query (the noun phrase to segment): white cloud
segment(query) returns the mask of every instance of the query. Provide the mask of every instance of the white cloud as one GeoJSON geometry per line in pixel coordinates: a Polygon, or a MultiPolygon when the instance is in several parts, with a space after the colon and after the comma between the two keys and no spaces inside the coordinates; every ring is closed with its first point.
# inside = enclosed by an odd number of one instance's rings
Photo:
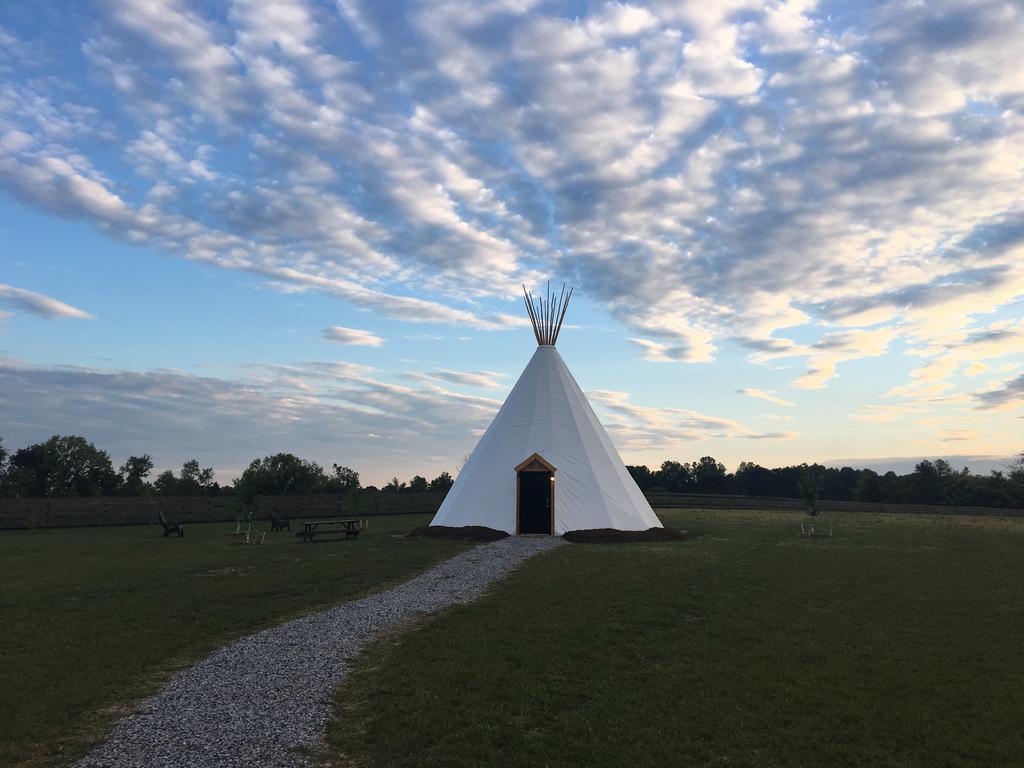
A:
{"type": "Polygon", "coordinates": [[[964,372],[966,376],[973,377],[981,374],[990,369],[986,363],[976,362],[970,364],[965,370],[964,372]]]}
{"type": "Polygon", "coordinates": [[[175,0],[119,0],[108,6],[112,20],[161,55],[182,74],[188,83],[170,81],[168,90],[177,98],[201,110],[214,120],[221,123],[227,122],[230,115],[242,112],[247,106],[244,94],[245,84],[237,62],[228,45],[218,41],[218,35],[214,24],[175,0]]]}
{"type": "Polygon", "coordinates": [[[411,374],[409,375],[423,380],[434,379],[474,388],[489,389],[501,389],[506,385],[499,381],[504,375],[493,371],[459,371],[447,369],[442,369],[425,373],[411,374]]]}
{"type": "Polygon", "coordinates": [[[865,405],[859,408],[858,412],[850,414],[850,418],[859,421],[870,423],[887,423],[892,422],[907,414],[915,412],[915,408],[907,406],[865,405]]]}
{"type": "Polygon", "coordinates": [[[763,73],[757,66],[738,55],[737,44],[737,27],[723,26],[706,35],[684,45],[682,51],[687,75],[694,83],[696,94],[715,98],[725,98],[751,96],[757,92],[763,79],[763,73]]]}
{"type": "Polygon", "coordinates": [[[0,138],[0,148],[10,152],[18,152],[31,146],[35,141],[30,134],[16,129],[12,129],[5,132],[0,138]]]}
{"type": "Polygon", "coordinates": [[[836,375],[837,366],[840,362],[883,355],[896,334],[892,328],[880,328],[872,331],[859,329],[825,335],[807,350],[809,369],[793,382],[794,386],[809,389],[815,389],[823,387],[828,379],[836,375]]]}
{"type": "Polygon", "coordinates": [[[371,346],[373,347],[380,346],[385,343],[383,338],[367,330],[356,329],[339,326],[331,326],[323,330],[323,337],[328,340],[334,342],[347,345],[371,346]]]}
{"type": "Polygon", "coordinates": [[[745,396],[760,399],[778,405],[790,407],[794,406],[794,403],[757,388],[742,388],[737,390],[737,393],[745,396]]]}
{"type": "Polygon", "coordinates": [[[977,408],[983,410],[1012,410],[1024,406],[1024,374],[1015,378],[1002,382],[989,389],[974,393],[977,408]]]}
{"type": "Polygon", "coordinates": [[[54,298],[38,293],[4,284],[0,284],[0,302],[6,303],[10,306],[46,318],[60,318],[91,319],[92,315],[80,309],[54,298]]]}
{"type": "Polygon", "coordinates": [[[373,25],[368,22],[362,9],[360,0],[336,0],[339,11],[351,27],[356,30],[366,46],[377,46],[381,44],[381,39],[380,35],[373,25]]]}
{"type": "MultiPolygon", "coordinates": [[[[972,326],[948,330],[943,325],[937,330],[931,325],[925,333],[920,330],[920,325],[915,328],[914,334],[925,342],[926,346],[914,348],[913,353],[927,358],[927,362],[911,372],[911,381],[890,389],[886,394],[891,397],[904,397],[913,400],[936,398],[954,387],[951,381],[959,372],[971,379],[991,369],[982,360],[995,360],[1020,353],[1024,343],[1024,321],[1000,320],[985,326],[972,326]]],[[[1017,366],[1012,362],[1008,371],[1017,366]]]]}
{"type": "Polygon", "coordinates": [[[393,475],[432,474],[454,469],[453,462],[423,456],[462,456],[473,446],[473,431],[487,425],[501,403],[491,399],[452,392],[439,387],[415,388],[396,385],[376,377],[373,368],[345,363],[308,363],[289,366],[247,366],[241,377],[229,379],[171,371],[136,372],[64,366],[36,366],[12,360],[0,360],[0,393],[18,392],[18,398],[0,396],[0,423],[5,424],[4,442],[22,446],[68,430],[69,425],[118,457],[148,451],[160,466],[177,466],[188,457],[217,456],[218,466],[241,471],[253,458],[287,449],[326,465],[336,462],[354,467],[373,483],[393,475]],[[372,433],[379,437],[370,445],[365,438],[372,433]]]}
{"type": "Polygon", "coordinates": [[[620,448],[625,451],[639,451],[652,448],[665,448],[689,444],[696,441],[714,438],[732,438],[762,440],[788,440],[798,437],[795,432],[757,432],[730,418],[709,416],[693,410],[680,408],[639,406],[632,403],[628,393],[606,390],[594,390],[587,393],[594,406],[607,415],[602,421],[620,448]]]}

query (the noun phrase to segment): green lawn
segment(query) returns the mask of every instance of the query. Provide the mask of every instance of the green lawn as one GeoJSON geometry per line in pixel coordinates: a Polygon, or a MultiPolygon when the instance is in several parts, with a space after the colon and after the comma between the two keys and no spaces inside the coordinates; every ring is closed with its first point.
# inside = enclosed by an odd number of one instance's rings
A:
{"type": "Polygon", "coordinates": [[[834,514],[835,536],[829,540],[801,540],[794,535],[804,517],[788,513],[671,511],[665,521],[702,534],[689,541],[660,544],[567,546],[537,557],[475,604],[459,607],[374,644],[339,692],[330,739],[335,763],[377,766],[799,766],[1021,766],[1024,753],[1024,519],[834,514]]]}
{"type": "Polygon", "coordinates": [[[233,544],[227,535],[234,525],[212,524],[186,526],[186,538],[163,539],[157,526],[139,526],[0,533],[0,765],[64,766],[84,751],[134,699],[152,692],[176,668],[196,660],[233,638],[407,579],[430,564],[462,550],[465,545],[440,541],[403,539],[403,533],[428,521],[428,515],[372,518],[368,532],[357,540],[302,544],[290,533],[269,534],[261,547],[233,544]]]}

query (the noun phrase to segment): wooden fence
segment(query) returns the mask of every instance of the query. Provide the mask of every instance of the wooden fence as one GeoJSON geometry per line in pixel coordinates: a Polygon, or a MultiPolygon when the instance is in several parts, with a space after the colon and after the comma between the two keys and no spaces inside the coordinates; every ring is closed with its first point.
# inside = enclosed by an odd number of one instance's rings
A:
{"type": "MultiPolygon", "coordinates": [[[[234,497],[150,497],[48,498],[0,499],[0,530],[9,529],[149,524],[156,522],[161,510],[169,520],[186,523],[235,521],[237,513],[237,503],[234,497]]],[[[257,519],[266,520],[270,512],[293,519],[345,516],[368,516],[435,512],[444,496],[438,493],[391,493],[364,491],[357,494],[341,494],[262,496],[257,498],[255,514],[257,519]]]]}
{"type": "MultiPolygon", "coordinates": [[[[186,523],[235,521],[237,512],[236,501],[233,497],[149,497],[0,499],[0,530],[11,529],[150,524],[155,523],[161,510],[169,520],[186,523]]],[[[444,498],[441,493],[389,493],[377,491],[362,491],[357,494],[339,494],[263,496],[257,498],[256,519],[265,520],[272,511],[278,516],[296,519],[347,516],[359,517],[416,513],[433,514],[444,498]]],[[[803,511],[804,503],[798,499],[749,496],[659,493],[646,494],[654,508],[782,510],[803,511]]],[[[981,507],[960,507],[821,500],[818,507],[824,512],[837,511],[920,514],[1024,516],[1024,510],[981,507]]]]}
{"type": "MultiPolygon", "coordinates": [[[[753,496],[699,494],[685,494],[654,492],[645,495],[654,508],[784,510],[803,511],[806,507],[802,499],[753,496]]],[[[857,512],[959,515],[1024,516],[1024,509],[966,506],[953,506],[862,502],[824,499],[817,502],[821,512],[857,512]]]]}

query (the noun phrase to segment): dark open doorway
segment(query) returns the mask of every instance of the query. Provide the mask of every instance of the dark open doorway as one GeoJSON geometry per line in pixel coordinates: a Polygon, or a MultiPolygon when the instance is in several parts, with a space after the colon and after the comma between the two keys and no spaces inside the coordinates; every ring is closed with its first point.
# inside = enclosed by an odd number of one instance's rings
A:
{"type": "Polygon", "coordinates": [[[536,453],[516,468],[517,474],[517,532],[521,534],[551,534],[553,530],[554,506],[554,468],[538,455],[536,453]]]}

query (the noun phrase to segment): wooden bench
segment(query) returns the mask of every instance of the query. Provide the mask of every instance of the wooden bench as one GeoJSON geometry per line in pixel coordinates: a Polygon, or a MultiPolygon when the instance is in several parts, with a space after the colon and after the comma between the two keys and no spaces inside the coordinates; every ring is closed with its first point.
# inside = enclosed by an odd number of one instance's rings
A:
{"type": "Polygon", "coordinates": [[[162,510],[158,513],[159,521],[163,527],[163,537],[167,537],[173,533],[176,533],[178,537],[184,537],[184,532],[182,524],[175,522],[168,522],[162,510]]]}
{"type": "Polygon", "coordinates": [[[329,520],[302,521],[303,530],[296,533],[297,537],[304,541],[313,542],[316,538],[326,536],[343,536],[347,538],[357,538],[360,532],[367,527],[365,521],[357,519],[327,519],[329,520]]]}
{"type": "Polygon", "coordinates": [[[271,532],[275,531],[290,530],[290,519],[286,517],[280,517],[271,511],[272,512],[268,512],[268,516],[271,523],[271,532]]]}

